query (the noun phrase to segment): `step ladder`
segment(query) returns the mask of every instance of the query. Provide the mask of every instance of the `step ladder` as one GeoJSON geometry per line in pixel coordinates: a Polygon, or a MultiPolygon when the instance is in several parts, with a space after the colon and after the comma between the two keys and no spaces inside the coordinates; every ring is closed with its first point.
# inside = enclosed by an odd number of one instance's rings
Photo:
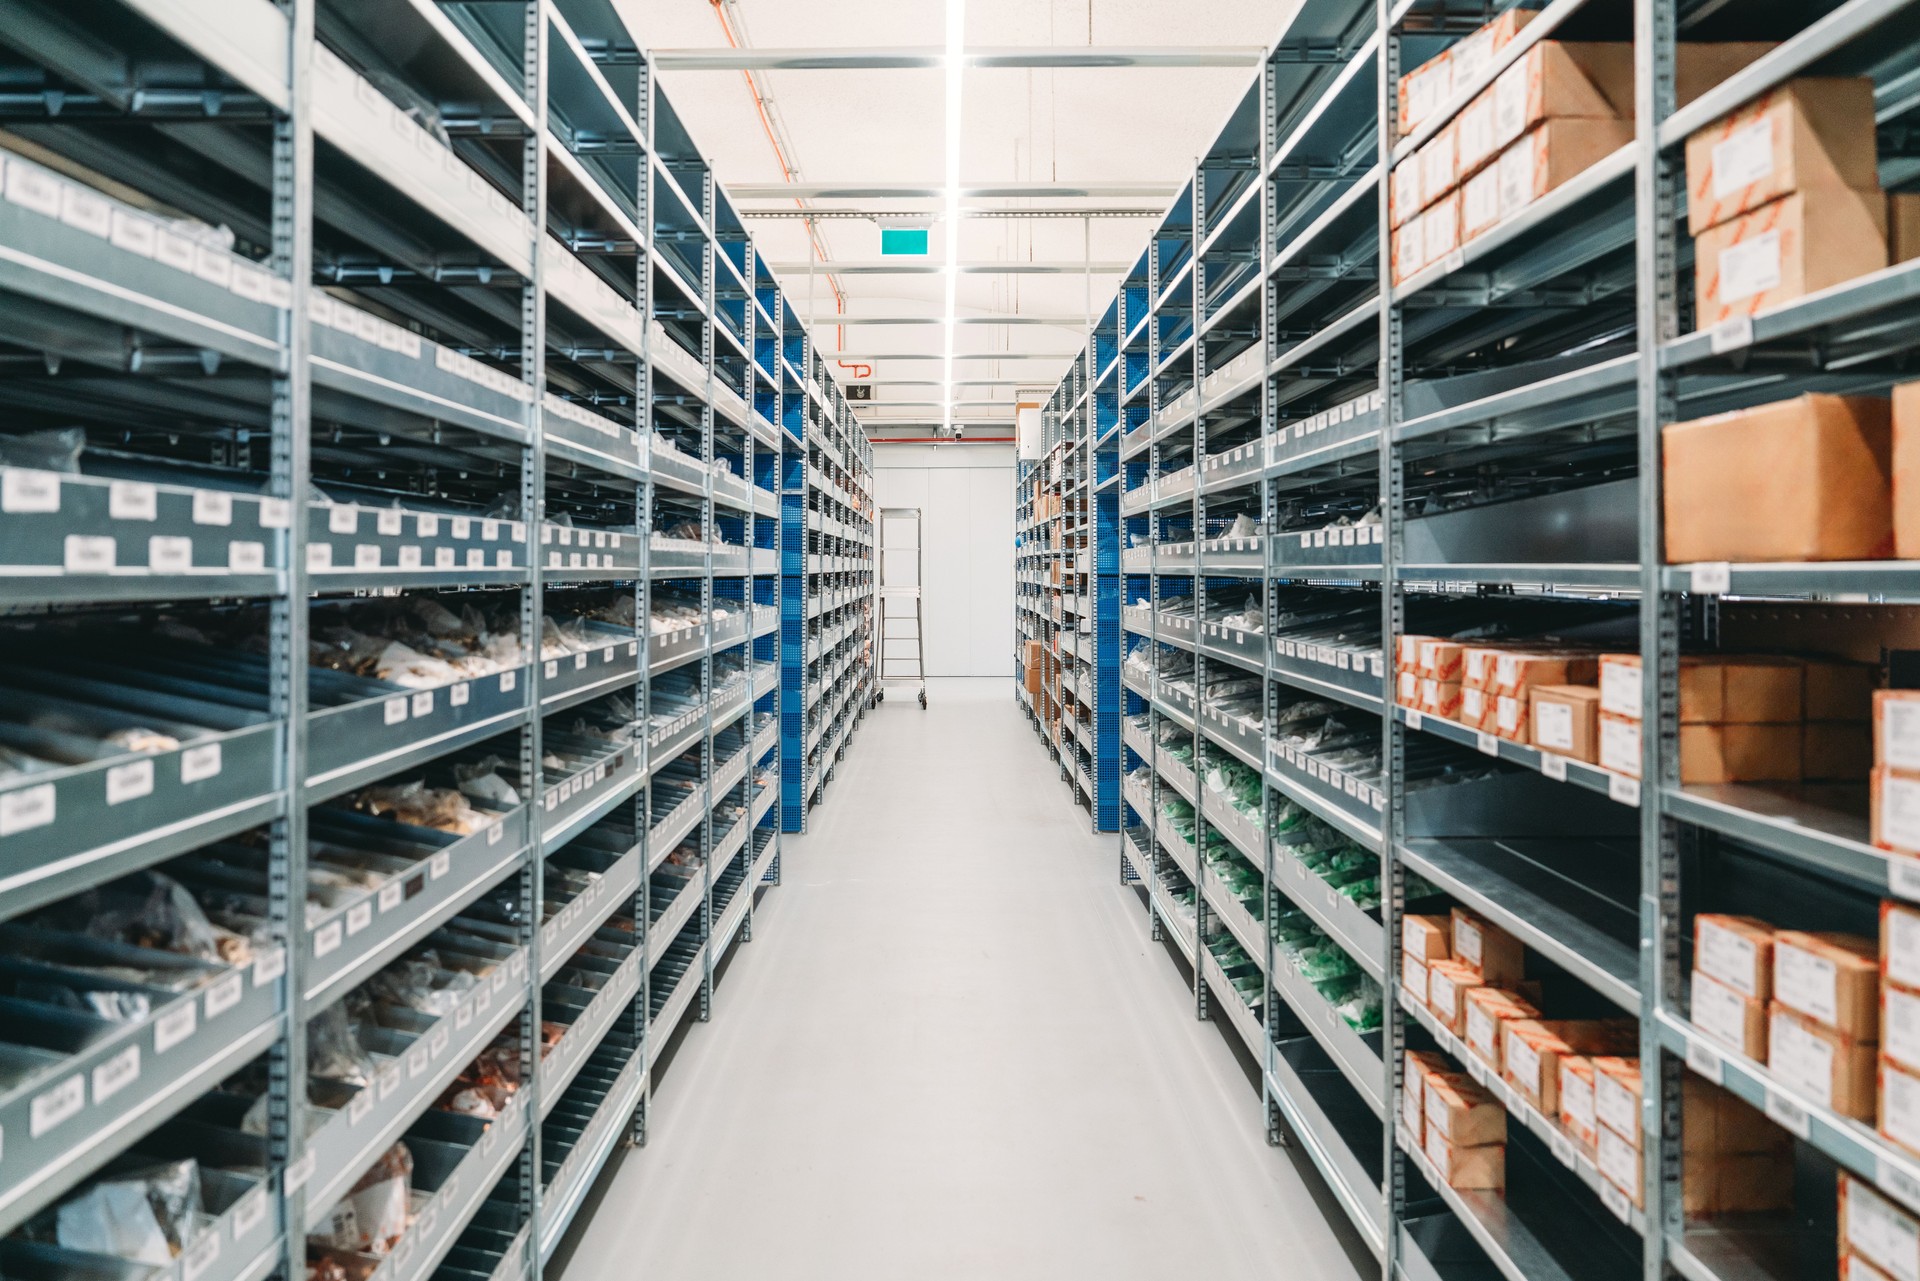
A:
{"type": "Polygon", "coordinates": [[[918,507],[884,507],[879,509],[878,672],[874,697],[875,705],[884,700],[887,682],[918,683],[921,709],[928,706],[923,641],[923,509],[918,507]]]}

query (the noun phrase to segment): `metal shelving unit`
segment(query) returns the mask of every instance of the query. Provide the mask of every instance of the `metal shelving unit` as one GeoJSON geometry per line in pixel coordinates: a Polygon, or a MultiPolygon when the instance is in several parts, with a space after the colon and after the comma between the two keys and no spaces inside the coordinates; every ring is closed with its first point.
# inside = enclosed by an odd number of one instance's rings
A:
{"type": "Polygon", "coordinates": [[[1849,0],[1770,10],[1660,1],[1552,0],[1407,137],[1397,130],[1398,78],[1510,8],[1351,1],[1301,10],[1192,172],[1047,405],[1048,454],[1018,481],[1017,638],[1059,653],[1061,678],[1020,699],[1066,762],[1081,738],[1047,733],[1079,688],[1070,606],[1052,604],[1056,539],[1075,528],[1044,505],[1088,476],[1096,500],[1091,557],[1119,570],[1119,869],[1191,977],[1195,1013],[1218,1020],[1261,1068],[1272,1139],[1300,1145],[1389,1277],[1778,1279],[1832,1269],[1834,1169],[1848,1170],[1920,1213],[1920,1162],[1869,1125],[1843,1118],[1691,1025],[1684,966],[1696,912],[1748,912],[1790,927],[1874,934],[1878,901],[1920,896],[1905,861],[1870,844],[1864,790],[1679,783],[1676,681],[1681,653],[1788,651],[1885,663],[1917,598],[1907,562],[1673,566],[1663,561],[1660,431],[1668,423],[1816,391],[1881,393],[1908,377],[1916,264],[1896,265],[1713,330],[1693,330],[1682,147],[1688,135],[1798,74],[1874,77],[1884,186],[1898,191],[1919,178],[1902,148],[1917,11],[1909,3],[1849,0]],[[1605,1183],[1557,1125],[1488,1075],[1510,1109],[1507,1196],[1453,1190],[1398,1128],[1401,1052],[1436,1048],[1475,1069],[1454,1035],[1398,990],[1401,919],[1451,901],[1520,938],[1551,1017],[1635,1016],[1644,1066],[1644,1213],[1605,1183]],[[1540,39],[1634,42],[1638,138],[1407,279],[1394,281],[1389,176],[1540,39]],[[1411,634],[1572,637],[1639,655],[1646,671],[1639,780],[1398,705],[1393,638],[1411,634]],[[1769,1225],[1681,1213],[1680,1081],[1690,1071],[1759,1107],[1796,1138],[1796,1211],[1769,1225]],[[1310,927],[1380,990],[1380,1026],[1356,1029],[1288,960],[1287,937],[1310,927]],[[1674,83],[1677,41],[1767,41],[1771,50],[1680,106],[1674,83]],[[1311,851],[1329,840],[1378,859],[1380,902],[1363,906],[1316,872],[1311,851]]]}
{"type": "MultiPolygon", "coordinates": [[[[780,834],[805,806],[784,798],[783,681],[797,655],[832,699],[802,751],[830,761],[863,708],[867,448],[725,194],[654,80],[643,42],[607,0],[370,5],[358,0],[29,2],[8,38],[7,72],[27,89],[0,153],[0,344],[17,372],[0,392],[12,415],[0,446],[0,642],[9,658],[0,685],[0,926],[11,958],[0,1232],[13,1233],[108,1169],[194,1156],[204,1205],[179,1267],[198,1281],[301,1275],[336,1202],[404,1140],[412,1170],[410,1212],[362,1263],[394,1281],[460,1272],[536,1277],[615,1148],[645,1139],[655,1065],[679,1029],[710,1017],[720,962],[751,933],[759,889],[779,882],[780,834]],[[452,1091],[511,1060],[517,1083],[478,1116],[448,1109],[452,1091]],[[31,984],[82,984],[106,967],[117,995],[84,1011],[47,1006],[31,984]],[[825,532],[784,519],[793,475],[840,505],[825,532]],[[147,915],[139,947],[114,932],[123,900],[147,915]],[[814,638],[782,625],[837,595],[814,638]],[[832,562],[786,575],[793,553],[832,562]]],[[[116,1272],[131,1265],[8,1238],[23,1267],[116,1272]]]]}

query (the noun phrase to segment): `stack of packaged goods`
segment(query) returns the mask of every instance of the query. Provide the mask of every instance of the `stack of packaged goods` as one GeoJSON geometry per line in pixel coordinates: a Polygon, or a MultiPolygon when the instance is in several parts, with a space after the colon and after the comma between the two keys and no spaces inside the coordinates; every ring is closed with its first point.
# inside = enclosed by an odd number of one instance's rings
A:
{"type": "Polygon", "coordinates": [[[1444,1056],[1408,1053],[1405,1063],[1405,1110],[1417,1107],[1420,1126],[1415,1131],[1421,1150],[1447,1186],[1463,1190],[1504,1191],[1507,1126],[1507,1114],[1493,1095],[1464,1072],[1456,1071],[1444,1056]]]}
{"type": "MultiPolygon", "coordinates": [[[[1793,1137],[1769,1121],[1763,1113],[1734,1096],[1690,1074],[1682,1082],[1682,1210],[1689,1217],[1790,1212],[1793,1207],[1793,1137]]],[[[1642,1077],[1638,1058],[1600,1056],[1590,1060],[1595,1116],[1596,1162],[1600,1175],[1639,1209],[1644,1206],[1641,1106],[1642,1077]]]]}

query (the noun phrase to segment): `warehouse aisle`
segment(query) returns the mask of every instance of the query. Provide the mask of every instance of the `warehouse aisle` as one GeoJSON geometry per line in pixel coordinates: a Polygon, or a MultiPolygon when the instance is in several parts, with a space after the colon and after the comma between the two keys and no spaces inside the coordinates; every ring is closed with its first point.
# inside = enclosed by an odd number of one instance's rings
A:
{"type": "Polygon", "coordinates": [[[564,1265],[578,1279],[646,1274],[678,1281],[772,1277],[781,1281],[1126,1279],[1176,1276],[1346,1281],[1358,1273],[1294,1160],[1264,1143],[1258,1096],[1219,1031],[1182,1013],[1191,1000],[1160,944],[1150,944],[1136,895],[1117,884],[1115,838],[1092,836],[1014,702],[1008,681],[935,681],[927,713],[903,698],[871,712],[807,837],[787,839],[785,884],[764,899],[754,941],[743,946],[719,991],[715,1021],[689,1035],[657,1085],[650,1147],[626,1155],[581,1219],[564,1265]]]}

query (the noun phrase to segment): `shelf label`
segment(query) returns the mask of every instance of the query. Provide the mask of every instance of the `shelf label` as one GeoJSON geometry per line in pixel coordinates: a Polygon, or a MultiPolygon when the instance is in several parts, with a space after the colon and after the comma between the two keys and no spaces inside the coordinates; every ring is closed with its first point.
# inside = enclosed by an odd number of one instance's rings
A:
{"type": "Polygon", "coordinates": [[[380,1101],[385,1101],[394,1095],[402,1085],[404,1079],[399,1062],[395,1061],[380,1066],[376,1072],[375,1083],[380,1101]]]}
{"type": "Polygon", "coordinates": [[[384,723],[389,726],[403,722],[407,719],[408,711],[408,699],[405,695],[385,700],[383,711],[384,723]]]}
{"type": "Polygon", "coordinates": [[[0,838],[51,824],[56,816],[56,792],[51,782],[0,794],[0,838]]]}
{"type": "Polygon", "coordinates": [[[358,509],[352,505],[340,504],[332,504],[329,509],[328,527],[331,534],[352,534],[357,532],[358,520],[358,509]]]}
{"type": "Polygon", "coordinates": [[[272,947],[262,951],[255,959],[253,970],[253,982],[257,988],[278,979],[285,973],[286,965],[285,950],[279,947],[272,947]]]}
{"type": "Polygon", "coordinates": [[[458,707],[467,705],[470,697],[470,689],[468,683],[463,682],[453,685],[449,690],[449,706],[458,707]]]}
{"type": "Polygon", "coordinates": [[[157,519],[157,489],[154,485],[141,482],[113,481],[109,488],[109,514],[112,519],[152,521],[157,519]]]}
{"type": "Polygon", "coordinates": [[[431,878],[437,881],[449,873],[451,865],[451,857],[449,852],[444,850],[434,854],[431,858],[429,864],[431,878]]]}
{"type": "Polygon", "coordinates": [[[1599,1185],[1601,1202],[1623,1223],[1631,1223],[1633,1207],[1626,1193],[1620,1189],[1608,1179],[1602,1178],[1599,1185]]]}
{"type": "Polygon", "coordinates": [[[234,1240],[240,1241],[264,1221],[268,1208],[267,1190],[263,1187],[256,1189],[241,1199],[231,1212],[230,1219],[234,1240]]]}
{"type": "Polygon", "coordinates": [[[346,919],[346,931],[349,936],[355,935],[369,926],[372,922],[374,909],[372,901],[363,901],[348,908],[346,919]]]}
{"type": "Polygon", "coordinates": [[[271,529],[283,529],[290,527],[291,515],[291,505],[288,499],[273,497],[266,497],[259,500],[258,519],[262,528],[271,529]]]}
{"type": "Polygon", "coordinates": [[[172,1011],[156,1020],[154,1026],[154,1046],[156,1054],[164,1053],[194,1034],[198,1024],[197,1007],[193,1000],[188,1000],[172,1011]]]}
{"type": "Polygon", "coordinates": [[[1920,1178],[1912,1169],[1890,1157],[1883,1155],[1877,1158],[1875,1180],[1880,1187],[1915,1211],[1920,1212],[1920,1178]]]}
{"type": "Polygon", "coordinates": [[[1737,317],[1716,325],[1709,330],[1709,345],[1711,353],[1717,355],[1735,351],[1751,345],[1754,337],[1752,317],[1737,317]]]}
{"type": "Polygon", "coordinates": [[[223,491],[195,490],[192,496],[191,518],[195,525],[228,526],[232,520],[232,504],[231,495],[223,491]]]}
{"type": "Polygon", "coordinates": [[[1696,595],[1725,595],[1731,587],[1730,566],[1727,562],[1703,562],[1694,564],[1690,568],[1690,591],[1696,595]]]}
{"type": "Polygon", "coordinates": [[[308,543],[307,552],[307,568],[309,572],[328,571],[332,566],[332,546],[328,543],[308,543]]]}
{"type": "Polygon", "coordinates": [[[68,572],[85,573],[99,573],[109,571],[116,565],[117,541],[111,536],[97,536],[70,534],[64,538],[64,567],[68,572]]]}
{"type": "Polygon", "coordinates": [[[1553,753],[1542,751],[1540,755],[1540,771],[1544,776],[1557,781],[1565,781],[1567,777],[1567,758],[1553,753]]]}
{"type": "Polygon", "coordinates": [[[140,1047],[136,1044],[126,1047],[92,1069],[92,1085],[95,1104],[101,1104],[137,1080],[140,1074],[140,1047]]]}
{"type": "Polygon", "coordinates": [[[199,1237],[186,1253],[182,1262],[182,1275],[185,1281],[196,1281],[218,1260],[221,1250],[221,1238],[219,1232],[203,1230],[199,1237]]]}
{"type": "Polygon", "coordinates": [[[1550,1135],[1550,1147],[1554,1157],[1569,1169],[1575,1169],[1577,1160],[1577,1150],[1573,1142],[1567,1136],[1556,1129],[1550,1135]]]}
{"type": "Polygon", "coordinates": [[[501,673],[499,688],[502,693],[512,692],[516,688],[517,674],[513,670],[501,673]]]}
{"type": "Polygon", "coordinates": [[[86,1089],[84,1076],[77,1073],[34,1098],[30,1106],[29,1132],[32,1137],[39,1137],[80,1112],[84,1106],[86,1089]]]}
{"type": "Polygon", "coordinates": [[[149,538],[148,543],[150,571],[157,573],[175,573],[189,571],[192,566],[192,541],[188,537],[155,535],[149,538]]]}
{"type": "Polygon", "coordinates": [[[143,759],[107,770],[105,786],[106,802],[110,807],[151,794],[154,787],[154,767],[151,759],[143,759]]]}
{"type": "Polygon", "coordinates": [[[1613,801],[1638,808],[1640,802],[1640,781],[1620,774],[1612,774],[1609,779],[1608,794],[1613,801]]]}
{"type": "Polygon", "coordinates": [[[431,714],[434,709],[434,695],[431,689],[414,693],[411,697],[411,714],[415,717],[423,717],[431,714]]]}
{"type": "Polygon", "coordinates": [[[207,988],[204,999],[206,1017],[211,1020],[238,1004],[242,995],[242,975],[236,972],[217,981],[207,988]]]}
{"type": "Polygon", "coordinates": [[[378,895],[378,909],[383,913],[395,910],[403,904],[405,896],[403,881],[395,880],[382,887],[378,895]]]}
{"type": "Polygon", "coordinates": [[[321,927],[313,934],[313,955],[317,958],[325,957],[340,947],[343,937],[343,927],[341,921],[335,920],[321,927]]]}
{"type": "Polygon", "coordinates": [[[1689,1039],[1685,1060],[1689,1069],[1717,1086],[1723,1083],[1723,1062],[1719,1053],[1697,1040],[1689,1039]]]}
{"type": "Polygon", "coordinates": [[[1803,1140],[1808,1139],[1811,1131],[1811,1119],[1809,1113],[1801,1106],[1769,1086],[1766,1091],[1764,1111],[1768,1118],[1803,1140]]]}
{"type": "Polygon", "coordinates": [[[1410,730],[1422,730],[1424,722],[1423,715],[1420,711],[1408,708],[1405,712],[1405,723],[1410,730]]]}
{"type": "Polygon", "coordinates": [[[1476,731],[1476,748],[1480,753],[1492,756],[1499,756],[1499,740],[1496,735],[1483,731],[1476,731]]]}
{"type": "Polygon", "coordinates": [[[354,556],[354,566],[356,570],[367,570],[381,568],[381,552],[379,546],[374,544],[356,544],[354,556]]]}
{"type": "Polygon", "coordinates": [[[1887,853],[1887,868],[1889,889],[1893,894],[1909,900],[1920,901],[1920,858],[1892,853],[1887,853]]]}
{"type": "Polygon", "coordinates": [[[379,534],[385,536],[399,536],[402,531],[403,514],[398,508],[384,508],[376,511],[376,527],[379,534]]]}
{"type": "Polygon", "coordinates": [[[406,1057],[407,1073],[409,1080],[425,1074],[430,1066],[430,1051],[426,1043],[420,1042],[410,1049],[406,1057]]]}
{"type": "Polygon", "coordinates": [[[307,1183],[315,1171],[317,1158],[315,1151],[309,1150],[302,1156],[288,1165],[283,1178],[283,1191],[285,1195],[292,1195],[307,1183]]]}
{"type": "Polygon", "coordinates": [[[57,512],[60,506],[61,481],[56,473],[22,468],[7,468],[0,471],[0,511],[18,514],[41,514],[57,512]]]}
{"type": "Polygon", "coordinates": [[[182,784],[191,784],[218,776],[222,770],[222,748],[219,742],[198,745],[182,752],[180,758],[180,776],[182,784]]]}
{"type": "Polygon", "coordinates": [[[265,545],[255,540],[234,540],[229,542],[229,567],[231,571],[243,573],[259,572],[263,570],[265,565],[265,545]]]}

